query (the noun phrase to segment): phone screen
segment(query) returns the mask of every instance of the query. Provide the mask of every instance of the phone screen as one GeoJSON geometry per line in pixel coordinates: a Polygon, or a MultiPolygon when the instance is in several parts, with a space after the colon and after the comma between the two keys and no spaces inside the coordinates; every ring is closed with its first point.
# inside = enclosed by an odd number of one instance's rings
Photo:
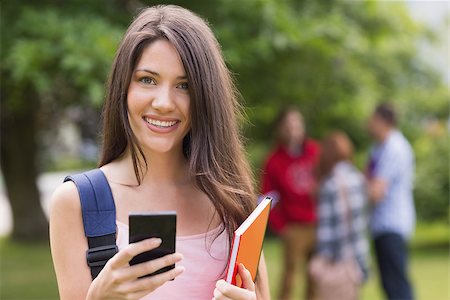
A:
{"type": "MultiPolygon", "coordinates": [[[[130,261],[130,265],[133,265],[156,259],[175,252],[176,230],[176,211],[166,211],[162,212],[154,212],[150,213],[144,212],[134,212],[129,214],[129,244],[150,238],[162,238],[162,243],[158,248],[142,253],[136,256],[130,261]]],[[[152,276],[159,274],[175,268],[175,265],[171,265],[163,268],[155,272],[148,274],[142,277],[152,276]]]]}

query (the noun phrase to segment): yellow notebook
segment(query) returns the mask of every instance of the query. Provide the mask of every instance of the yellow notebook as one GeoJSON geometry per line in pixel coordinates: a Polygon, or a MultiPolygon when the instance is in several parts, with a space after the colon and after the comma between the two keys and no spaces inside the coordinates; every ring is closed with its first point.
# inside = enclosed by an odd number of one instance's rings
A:
{"type": "Polygon", "coordinates": [[[241,225],[236,229],[229,259],[227,271],[226,281],[235,285],[241,287],[242,283],[240,277],[237,273],[239,264],[242,263],[250,272],[252,276],[252,280],[255,281],[257,272],[266,229],[271,205],[272,197],[265,197],[255,209],[241,225]]]}

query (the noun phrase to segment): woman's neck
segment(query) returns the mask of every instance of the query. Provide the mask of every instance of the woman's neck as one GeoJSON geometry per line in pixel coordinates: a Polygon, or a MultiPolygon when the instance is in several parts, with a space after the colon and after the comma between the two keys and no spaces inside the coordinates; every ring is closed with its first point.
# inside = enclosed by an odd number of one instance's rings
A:
{"type": "MultiPolygon", "coordinates": [[[[136,162],[141,165],[140,171],[142,170],[141,184],[163,185],[168,184],[184,184],[190,181],[190,179],[187,161],[182,152],[157,153],[146,151],[144,154],[146,158],[147,164],[141,159],[136,162]]],[[[132,186],[138,184],[135,174],[132,157],[130,149],[128,147],[121,157],[115,161],[119,166],[125,176],[120,176],[128,182],[133,182],[132,186]]]]}

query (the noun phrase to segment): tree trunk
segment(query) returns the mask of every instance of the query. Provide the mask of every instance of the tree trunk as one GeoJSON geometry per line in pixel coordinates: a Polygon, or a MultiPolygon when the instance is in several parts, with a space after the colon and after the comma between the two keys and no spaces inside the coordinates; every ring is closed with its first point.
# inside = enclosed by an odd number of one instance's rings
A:
{"type": "Polygon", "coordinates": [[[48,239],[48,223],[40,203],[40,195],[36,184],[37,174],[37,166],[36,162],[37,152],[37,147],[36,140],[37,136],[36,119],[38,111],[38,98],[32,93],[22,92],[23,99],[19,100],[20,109],[15,109],[9,105],[4,96],[7,96],[2,92],[3,103],[1,111],[1,125],[0,130],[1,136],[0,151],[0,162],[5,182],[7,195],[12,209],[13,219],[13,227],[12,238],[20,241],[43,240],[48,239]]]}

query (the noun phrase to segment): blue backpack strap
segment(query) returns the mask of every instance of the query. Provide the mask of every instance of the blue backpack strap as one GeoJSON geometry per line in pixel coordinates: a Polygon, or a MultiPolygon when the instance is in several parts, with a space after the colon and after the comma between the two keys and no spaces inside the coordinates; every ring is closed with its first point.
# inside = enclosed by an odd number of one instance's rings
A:
{"type": "Polygon", "coordinates": [[[64,182],[69,181],[74,182],[77,187],[79,193],[81,205],[84,230],[88,241],[89,248],[86,253],[87,263],[91,270],[92,279],[95,279],[108,260],[115,255],[118,251],[116,244],[116,213],[114,201],[110,187],[104,173],[99,169],[95,169],[83,173],[65,177],[64,182]]]}

